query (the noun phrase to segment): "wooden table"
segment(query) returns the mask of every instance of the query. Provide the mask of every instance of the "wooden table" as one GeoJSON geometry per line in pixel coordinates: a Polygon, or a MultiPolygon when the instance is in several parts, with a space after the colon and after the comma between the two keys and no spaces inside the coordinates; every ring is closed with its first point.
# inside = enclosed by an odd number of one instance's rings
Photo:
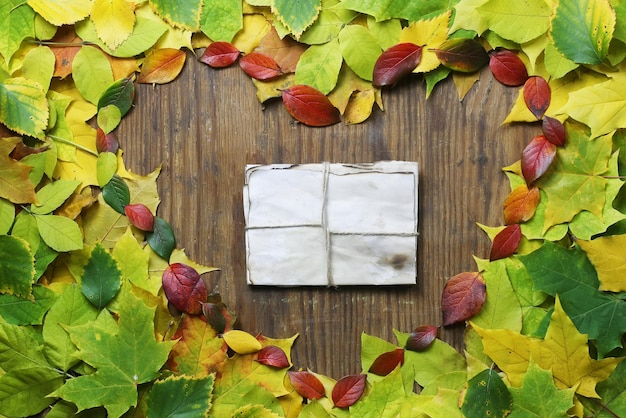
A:
{"type": "MultiPolygon", "coordinates": [[[[117,130],[128,168],[143,175],[163,164],[158,184],[162,201],[158,214],[172,224],[178,243],[197,262],[218,267],[222,271],[204,275],[209,288],[220,292],[228,306],[238,314],[238,328],[280,339],[300,333],[293,350],[293,364],[336,378],[360,372],[360,333],[365,332],[394,342],[393,328],[406,332],[422,324],[441,324],[440,295],[447,279],[458,273],[477,269],[471,255],[487,258],[491,241],[475,224],[502,225],[502,204],[510,188],[501,168],[518,160],[526,143],[540,132],[540,125],[501,126],[519,90],[504,87],[493,79],[488,69],[483,69],[481,79],[461,102],[450,79],[440,84],[427,101],[422,78],[416,75],[383,93],[385,112],[377,110],[366,123],[351,126],[340,124],[325,128],[310,128],[294,121],[279,100],[261,106],[251,80],[237,67],[215,71],[189,56],[184,72],[172,83],[162,86],[138,85],[135,107],[117,130]],[[252,288],[246,284],[244,229],[242,194],[244,166],[248,163],[369,162],[380,160],[404,160],[420,162],[420,188],[418,270],[417,285],[409,287],[291,288],[252,288]]],[[[460,325],[440,330],[440,337],[461,350],[464,327],[460,325]]]]}

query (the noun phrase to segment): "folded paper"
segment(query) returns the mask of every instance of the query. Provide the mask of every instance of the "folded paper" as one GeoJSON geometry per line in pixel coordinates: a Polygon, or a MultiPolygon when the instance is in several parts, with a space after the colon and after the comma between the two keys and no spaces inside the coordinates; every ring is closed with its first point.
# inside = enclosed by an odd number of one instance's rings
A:
{"type": "Polygon", "coordinates": [[[384,161],[368,164],[334,164],[330,163],[294,165],[284,164],[246,166],[244,193],[244,210],[246,225],[246,246],[247,280],[250,285],[292,286],[392,285],[415,283],[418,227],[418,164],[414,162],[384,161]]]}

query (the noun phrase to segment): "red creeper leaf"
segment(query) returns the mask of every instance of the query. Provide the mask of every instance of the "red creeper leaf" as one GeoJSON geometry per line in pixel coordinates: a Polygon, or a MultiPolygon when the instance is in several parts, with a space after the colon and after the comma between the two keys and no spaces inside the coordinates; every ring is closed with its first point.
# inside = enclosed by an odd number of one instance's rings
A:
{"type": "Polygon", "coordinates": [[[349,375],[344,377],[338,381],[333,388],[332,393],[332,399],[335,406],[339,408],[346,408],[352,405],[358,401],[364,392],[366,384],[366,375],[361,374],[359,375],[349,375]]]}
{"type": "Polygon", "coordinates": [[[283,74],[283,72],[274,59],[264,54],[256,52],[252,52],[247,54],[240,59],[239,64],[243,71],[249,76],[258,80],[270,80],[283,74]]]}
{"type": "Polygon", "coordinates": [[[521,165],[523,177],[530,186],[533,182],[546,172],[553,160],[556,154],[556,145],[547,140],[544,135],[539,135],[532,139],[530,143],[527,145],[522,154],[521,165]]]}
{"type": "Polygon", "coordinates": [[[504,220],[507,225],[522,223],[531,219],[535,212],[540,200],[540,193],[537,187],[528,188],[527,186],[523,184],[513,190],[507,197],[504,202],[504,220]]]}
{"type": "Polygon", "coordinates": [[[125,206],[124,209],[125,214],[128,218],[132,225],[143,231],[152,231],[154,228],[154,216],[150,210],[144,204],[138,203],[136,204],[130,204],[125,206]]]}
{"type": "Polygon", "coordinates": [[[320,399],[325,396],[325,389],[321,381],[313,374],[307,371],[291,371],[287,373],[292,384],[298,394],[308,399],[320,399]]]}
{"type": "Polygon", "coordinates": [[[110,152],[116,154],[119,148],[119,143],[114,133],[110,133],[106,134],[101,128],[97,128],[96,135],[96,148],[99,153],[104,152],[110,152]]]}
{"type": "Polygon", "coordinates": [[[182,263],[175,263],[168,266],[163,273],[162,279],[164,292],[167,298],[174,307],[179,310],[193,315],[202,313],[201,304],[207,300],[207,291],[204,282],[198,272],[192,267],[182,263]]]}
{"type": "Polygon", "coordinates": [[[443,325],[445,326],[466,320],[480,312],[485,301],[486,295],[486,285],[481,273],[473,272],[465,272],[452,277],[445,285],[442,295],[442,301],[443,325]]]}
{"type": "Polygon", "coordinates": [[[289,113],[297,120],[307,125],[319,127],[331,125],[340,122],[340,113],[338,109],[334,107],[328,98],[318,90],[312,87],[305,85],[295,85],[282,91],[282,99],[289,113]]]}
{"type": "Polygon", "coordinates": [[[256,361],[260,363],[265,365],[270,366],[281,369],[290,367],[290,363],[284,351],[280,347],[269,345],[264,347],[258,352],[256,361]]]}
{"type": "Polygon", "coordinates": [[[550,104],[551,98],[551,91],[549,86],[545,79],[539,76],[531,76],[525,83],[523,89],[523,94],[526,105],[533,115],[539,120],[543,117],[550,104]]]}
{"type": "Polygon", "coordinates": [[[557,119],[548,116],[544,116],[542,124],[542,129],[543,133],[547,140],[557,146],[563,146],[566,141],[566,133],[564,125],[557,119]]]}
{"type": "Polygon", "coordinates": [[[494,237],[490,254],[490,261],[494,261],[500,259],[505,258],[515,253],[520,243],[522,235],[521,232],[521,228],[519,224],[514,224],[507,226],[494,237]]]}
{"type": "Polygon", "coordinates": [[[238,59],[240,52],[235,46],[228,42],[219,41],[221,42],[212,42],[205,50],[203,54],[198,60],[214,68],[221,68],[230,66],[238,59]]]}
{"type": "Polygon", "coordinates": [[[413,332],[409,334],[405,347],[407,350],[419,352],[423,351],[431,345],[437,336],[438,328],[432,325],[424,325],[416,328],[413,332]]]}
{"type": "Polygon", "coordinates": [[[522,60],[514,53],[505,49],[493,51],[489,56],[489,66],[492,73],[496,79],[501,83],[508,86],[520,86],[524,84],[528,78],[528,72],[522,60]]]}
{"type": "Polygon", "coordinates": [[[466,39],[457,38],[448,40],[435,49],[435,54],[444,66],[455,71],[471,73],[477,71],[489,63],[489,57],[483,46],[477,40],[464,38],[466,39]]]}
{"type": "Polygon", "coordinates": [[[410,43],[400,43],[389,48],[380,55],[375,64],[373,72],[373,80],[372,84],[376,87],[392,85],[399,80],[403,76],[411,73],[416,67],[420,63],[422,48],[416,44],[410,43]]]}
{"type": "Polygon", "coordinates": [[[392,372],[398,365],[404,365],[404,349],[400,348],[387,352],[383,353],[377,357],[369,368],[368,372],[381,376],[385,376],[392,372]]]}

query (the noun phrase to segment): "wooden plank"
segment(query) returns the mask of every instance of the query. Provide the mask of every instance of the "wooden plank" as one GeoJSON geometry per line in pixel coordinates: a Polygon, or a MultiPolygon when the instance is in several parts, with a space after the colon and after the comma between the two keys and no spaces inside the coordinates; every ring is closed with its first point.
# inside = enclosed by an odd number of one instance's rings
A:
{"type": "MultiPolygon", "coordinates": [[[[377,111],[366,123],[352,126],[341,124],[326,128],[310,128],[293,121],[279,100],[262,106],[257,100],[251,80],[237,67],[216,71],[190,59],[179,79],[165,86],[138,86],[135,108],[117,130],[128,168],[143,175],[163,164],[158,183],[162,202],[158,213],[172,224],[180,247],[184,247],[193,260],[222,269],[205,277],[210,289],[219,290],[228,306],[237,312],[241,329],[281,339],[300,332],[293,354],[294,364],[334,377],[360,372],[360,335],[362,331],[393,341],[393,328],[408,332],[422,324],[441,325],[440,294],[447,279],[458,273],[477,269],[471,255],[487,258],[490,241],[475,224],[502,225],[502,203],[510,188],[500,168],[518,160],[526,143],[540,132],[540,126],[500,126],[517,95],[517,89],[506,88],[497,83],[485,68],[481,80],[461,102],[450,79],[437,88],[427,101],[421,78],[415,77],[384,93],[385,112],[377,111]],[[420,230],[417,285],[409,287],[299,288],[253,288],[246,286],[242,192],[244,167],[246,163],[369,162],[379,160],[408,160],[420,162],[420,230]]],[[[462,349],[463,325],[440,331],[442,339],[462,349]]]]}

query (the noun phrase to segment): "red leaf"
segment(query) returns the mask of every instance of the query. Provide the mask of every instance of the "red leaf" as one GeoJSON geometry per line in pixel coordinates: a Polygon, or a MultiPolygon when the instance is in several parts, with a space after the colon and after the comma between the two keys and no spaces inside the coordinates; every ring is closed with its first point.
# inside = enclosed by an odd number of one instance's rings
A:
{"type": "Polygon", "coordinates": [[[152,231],[154,228],[154,216],[150,210],[143,204],[139,203],[137,204],[131,204],[124,206],[124,210],[125,214],[128,218],[132,225],[143,231],[152,231]]]}
{"type": "Polygon", "coordinates": [[[566,133],[564,125],[557,119],[545,115],[542,124],[542,129],[543,133],[547,140],[557,146],[563,146],[566,141],[566,133]]]}
{"type": "Polygon", "coordinates": [[[505,49],[495,51],[490,54],[489,65],[491,71],[495,78],[501,83],[508,86],[520,86],[524,84],[528,78],[528,72],[522,60],[514,53],[505,49]]]}
{"type": "Polygon", "coordinates": [[[372,84],[376,87],[388,86],[397,82],[399,78],[412,72],[420,62],[422,49],[420,46],[412,43],[399,43],[387,49],[380,55],[375,64],[373,72],[373,80],[372,84]]]}
{"type": "Polygon", "coordinates": [[[525,83],[523,89],[523,94],[526,105],[533,115],[539,120],[543,117],[550,104],[551,98],[551,91],[549,86],[545,79],[539,76],[531,76],[525,83]]]}
{"type": "Polygon", "coordinates": [[[287,373],[293,386],[298,394],[308,399],[320,399],[325,396],[325,389],[321,381],[313,374],[307,371],[291,371],[287,373]]]}
{"type": "Polygon", "coordinates": [[[119,148],[119,143],[114,133],[110,133],[106,134],[101,128],[97,128],[96,135],[96,148],[98,152],[110,152],[116,154],[119,148]]]}
{"type": "Polygon", "coordinates": [[[368,372],[381,376],[385,376],[392,372],[398,365],[404,364],[404,349],[400,348],[387,352],[383,353],[377,357],[369,368],[368,372]]]}
{"type": "Polygon", "coordinates": [[[146,57],[142,65],[141,71],[137,79],[138,83],[149,84],[165,84],[175,79],[181,71],[184,65],[186,58],[185,51],[173,48],[162,48],[151,51],[146,57]]]}
{"type": "Polygon", "coordinates": [[[264,54],[256,52],[251,52],[242,57],[239,62],[240,66],[247,75],[258,80],[270,80],[283,74],[283,72],[274,59],[264,54]]]}
{"type": "Polygon", "coordinates": [[[486,286],[481,273],[471,272],[465,272],[452,277],[445,285],[442,295],[442,302],[443,324],[445,326],[463,321],[477,314],[481,310],[486,298],[486,286]]]}
{"type": "Polygon", "coordinates": [[[446,41],[435,50],[435,54],[444,66],[455,71],[471,73],[479,70],[488,63],[489,57],[483,46],[477,41],[473,39],[466,39],[458,38],[446,41]]]}
{"type": "Polygon", "coordinates": [[[256,361],[262,364],[273,367],[281,369],[290,367],[290,363],[284,351],[280,347],[269,345],[263,348],[258,352],[256,361]]]}
{"type": "Polygon", "coordinates": [[[556,145],[547,140],[544,135],[539,135],[532,139],[531,142],[527,145],[522,154],[521,165],[523,177],[529,185],[545,173],[552,162],[556,154],[556,145]]]}
{"type": "Polygon", "coordinates": [[[338,109],[334,107],[330,101],[323,93],[312,87],[305,85],[295,85],[282,91],[282,99],[289,113],[297,120],[307,125],[319,127],[331,125],[340,122],[340,113],[338,109]]]}
{"type": "Polygon", "coordinates": [[[540,200],[540,193],[537,187],[528,188],[524,183],[512,191],[507,197],[504,202],[504,218],[507,225],[525,222],[531,219],[535,212],[540,200]]]}
{"type": "Polygon", "coordinates": [[[366,375],[361,374],[359,375],[348,375],[337,381],[332,391],[332,399],[335,406],[339,408],[346,408],[352,405],[358,401],[364,392],[366,384],[366,375]]]}
{"type": "Polygon", "coordinates": [[[423,351],[431,345],[437,336],[438,328],[432,325],[425,325],[418,327],[411,333],[410,333],[406,343],[405,348],[411,351],[415,351],[419,352],[423,351]]]}
{"type": "Polygon", "coordinates": [[[240,51],[235,46],[228,42],[219,41],[221,42],[212,42],[205,50],[203,54],[198,60],[214,68],[221,68],[230,66],[236,61],[240,54],[240,51]]]}
{"type": "Polygon", "coordinates": [[[201,303],[205,302],[207,298],[207,291],[204,282],[197,271],[193,267],[180,263],[175,263],[168,266],[163,273],[162,279],[164,292],[167,298],[174,307],[179,310],[193,315],[201,313],[201,303]]]}
{"type": "Polygon", "coordinates": [[[507,226],[495,236],[492,245],[490,255],[490,261],[494,261],[500,259],[505,258],[515,253],[520,243],[522,235],[519,223],[507,226]]]}

